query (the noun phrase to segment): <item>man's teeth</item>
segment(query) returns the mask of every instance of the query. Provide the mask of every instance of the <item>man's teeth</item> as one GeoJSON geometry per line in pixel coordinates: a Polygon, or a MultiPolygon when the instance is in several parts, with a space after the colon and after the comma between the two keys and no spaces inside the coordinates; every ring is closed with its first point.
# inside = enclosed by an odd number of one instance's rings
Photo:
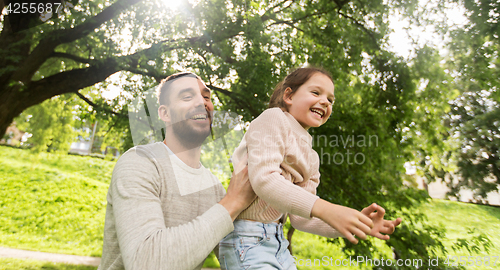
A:
{"type": "Polygon", "coordinates": [[[319,110],[315,109],[311,109],[312,112],[317,114],[321,117],[323,117],[323,112],[319,110]]]}
{"type": "Polygon", "coordinates": [[[191,119],[196,120],[203,120],[207,119],[207,115],[205,114],[199,114],[192,116],[191,119]]]}

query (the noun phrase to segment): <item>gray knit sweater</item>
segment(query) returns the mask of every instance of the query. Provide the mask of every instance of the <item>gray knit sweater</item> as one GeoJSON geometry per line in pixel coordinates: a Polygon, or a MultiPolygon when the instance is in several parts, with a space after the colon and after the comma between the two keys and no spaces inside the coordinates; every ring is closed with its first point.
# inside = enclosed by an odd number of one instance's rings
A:
{"type": "Polygon", "coordinates": [[[102,260],[98,270],[125,269],[129,270],[190,269],[200,269],[204,260],[222,238],[234,229],[230,215],[224,207],[218,203],[226,192],[215,176],[202,166],[198,169],[191,168],[178,159],[175,155],[169,153],[163,142],[153,144],[135,147],[124,153],[115,166],[107,197],[108,206],[106,211],[102,260]]]}

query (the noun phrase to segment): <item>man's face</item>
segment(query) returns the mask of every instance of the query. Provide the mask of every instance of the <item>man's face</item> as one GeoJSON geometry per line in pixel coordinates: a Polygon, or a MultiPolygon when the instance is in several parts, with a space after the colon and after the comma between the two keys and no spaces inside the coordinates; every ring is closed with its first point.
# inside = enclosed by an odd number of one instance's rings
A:
{"type": "Polygon", "coordinates": [[[172,82],[169,96],[170,103],[167,107],[170,122],[174,133],[179,140],[187,147],[199,147],[210,133],[211,121],[213,110],[213,105],[211,101],[211,92],[200,79],[190,77],[182,77],[172,82]]]}

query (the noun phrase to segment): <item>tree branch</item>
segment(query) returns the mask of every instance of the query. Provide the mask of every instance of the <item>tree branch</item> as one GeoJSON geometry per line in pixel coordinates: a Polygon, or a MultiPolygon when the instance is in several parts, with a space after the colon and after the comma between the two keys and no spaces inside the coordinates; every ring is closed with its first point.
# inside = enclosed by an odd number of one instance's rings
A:
{"type": "Polygon", "coordinates": [[[304,30],[299,27],[294,25],[297,22],[291,21],[287,21],[283,20],[281,21],[277,21],[267,26],[266,27],[266,28],[272,26],[272,25],[285,24],[302,32],[305,32],[305,30],[304,30]]]}
{"type": "Polygon", "coordinates": [[[380,44],[379,46],[378,41],[375,37],[373,32],[371,31],[364,25],[351,16],[348,15],[343,13],[339,10],[336,12],[343,17],[348,19],[352,21],[362,30],[366,33],[368,34],[368,35],[375,45],[378,51],[379,49],[380,51],[380,44]]]}
{"type": "Polygon", "coordinates": [[[57,46],[62,44],[71,42],[81,38],[87,35],[92,31],[103,23],[113,18],[128,7],[140,1],[141,0],[119,0],[92,18],[90,18],[83,23],[71,29],[62,29],[56,30],[46,35],[40,42],[12,76],[12,80],[17,81],[21,81],[25,83],[29,82],[33,75],[52,53],[57,46]]]}
{"type": "Polygon", "coordinates": [[[97,111],[102,111],[110,113],[116,116],[124,118],[128,118],[128,115],[126,115],[120,112],[116,112],[109,108],[106,108],[102,106],[96,104],[90,100],[82,94],[80,92],[76,92],[76,95],[84,101],[91,106],[97,111]]]}
{"type": "Polygon", "coordinates": [[[303,32],[304,32],[304,30],[300,28],[293,25],[294,24],[308,18],[316,16],[321,15],[327,14],[333,11],[334,11],[334,9],[330,9],[325,11],[317,12],[305,15],[305,16],[291,20],[277,20],[274,18],[269,18],[272,19],[276,22],[274,22],[266,26],[266,28],[269,27],[273,25],[282,24],[286,24],[303,32]]]}
{"type": "Polygon", "coordinates": [[[40,80],[32,82],[23,92],[26,97],[29,106],[35,105],[49,98],[66,93],[76,93],[81,89],[88,87],[105,80],[109,76],[118,71],[121,70],[120,66],[115,59],[106,59],[106,62],[100,62],[90,67],[81,69],[74,69],[60,73],[58,73],[40,80]],[[30,97],[32,96],[36,97],[36,99],[30,97]]]}
{"type": "Polygon", "coordinates": [[[163,74],[162,74],[154,70],[141,70],[137,68],[127,68],[123,70],[131,72],[139,75],[148,76],[154,78],[157,83],[162,82],[160,81],[168,76],[169,75],[163,74]]]}
{"type": "Polygon", "coordinates": [[[130,63],[137,63],[142,58],[150,59],[162,51],[171,50],[182,47],[179,43],[184,41],[191,44],[207,38],[204,36],[200,36],[178,41],[174,41],[174,45],[165,48],[165,44],[168,40],[152,45],[150,48],[139,51],[133,54],[114,58],[114,57],[105,59],[92,61],[92,66],[80,69],[75,69],[55,74],[37,81],[31,82],[21,94],[27,101],[27,107],[35,105],[49,98],[66,93],[75,93],[84,88],[91,86],[104,80],[111,75],[122,70],[128,70],[132,72],[140,72],[146,75],[154,75],[155,80],[158,75],[145,72],[140,70],[138,66],[130,63]],[[32,98],[34,96],[37,98],[32,98]]]}
{"type": "Polygon", "coordinates": [[[233,100],[235,102],[242,108],[244,108],[248,109],[251,113],[252,115],[257,116],[261,113],[257,111],[253,108],[246,102],[241,99],[234,93],[224,89],[214,86],[210,84],[211,85],[207,85],[208,89],[209,87],[210,89],[223,94],[227,96],[233,100]]]}
{"type": "MultiPolygon", "coordinates": [[[[280,2],[271,7],[264,12],[264,14],[272,13],[270,12],[273,11],[273,13],[280,13],[284,11],[285,9],[290,8],[292,4],[296,2],[296,0],[287,0],[280,2]],[[282,7],[286,2],[290,2],[290,4],[286,6],[279,10],[280,11],[274,12],[273,10],[278,7],[282,7]]],[[[266,19],[266,15],[264,15],[260,18],[265,17],[266,19]]]]}
{"type": "Polygon", "coordinates": [[[349,0],[345,0],[341,1],[337,0],[333,0],[334,3],[337,4],[339,12],[345,4],[349,2],[349,0]]]}
{"type": "Polygon", "coordinates": [[[57,58],[57,57],[70,59],[75,61],[76,62],[81,63],[85,63],[89,64],[93,61],[90,59],[89,59],[81,57],[66,53],[57,52],[53,52],[50,56],[52,58],[57,58]]]}

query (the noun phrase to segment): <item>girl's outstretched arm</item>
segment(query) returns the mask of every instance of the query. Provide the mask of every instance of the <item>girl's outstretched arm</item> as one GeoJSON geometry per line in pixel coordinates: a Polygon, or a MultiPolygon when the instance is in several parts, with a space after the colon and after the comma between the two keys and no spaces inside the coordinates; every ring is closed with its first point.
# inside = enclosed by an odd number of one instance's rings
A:
{"type": "Polygon", "coordinates": [[[296,229],[305,232],[318,235],[325,237],[332,238],[343,237],[343,235],[324,221],[318,218],[307,219],[299,216],[290,214],[289,217],[291,226],[296,229]]]}
{"type": "MultiPolygon", "coordinates": [[[[364,209],[360,212],[372,219],[374,227],[370,231],[369,235],[376,237],[382,240],[389,240],[390,238],[388,234],[392,234],[397,226],[401,223],[401,218],[392,221],[384,219],[385,209],[374,203],[364,209]]],[[[330,238],[344,237],[343,235],[331,226],[322,220],[317,218],[307,219],[294,215],[289,215],[291,224],[295,229],[306,232],[330,238]]]]}
{"type": "Polygon", "coordinates": [[[333,204],[322,199],[318,199],[315,203],[312,210],[312,216],[317,217],[321,219],[344,235],[351,243],[357,244],[358,240],[354,237],[357,236],[361,239],[365,240],[370,233],[373,226],[372,220],[364,214],[354,209],[339,205],[333,204]]]}

